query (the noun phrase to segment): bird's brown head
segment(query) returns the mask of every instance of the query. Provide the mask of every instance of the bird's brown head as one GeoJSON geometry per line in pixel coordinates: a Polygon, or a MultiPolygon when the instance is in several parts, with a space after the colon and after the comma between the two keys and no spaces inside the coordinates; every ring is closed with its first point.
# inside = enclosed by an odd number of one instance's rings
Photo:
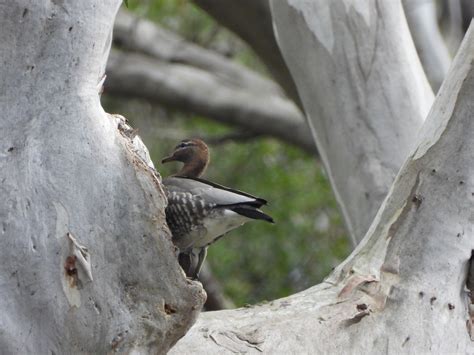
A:
{"type": "Polygon", "coordinates": [[[190,177],[198,177],[202,175],[207,167],[210,159],[207,145],[201,139],[185,139],[178,144],[171,155],[162,160],[162,164],[173,161],[178,161],[184,163],[182,170],[175,175],[190,177]]]}

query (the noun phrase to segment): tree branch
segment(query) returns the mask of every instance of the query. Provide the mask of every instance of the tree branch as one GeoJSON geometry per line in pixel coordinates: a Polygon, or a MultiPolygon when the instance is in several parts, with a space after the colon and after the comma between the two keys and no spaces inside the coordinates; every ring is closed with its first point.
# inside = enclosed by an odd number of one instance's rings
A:
{"type": "Polygon", "coordinates": [[[272,75],[291,99],[301,107],[300,101],[296,87],[279,49],[274,35],[270,8],[268,0],[239,0],[238,2],[231,0],[193,0],[196,4],[210,14],[215,20],[231,30],[239,36],[251,46],[267,67],[272,75]]]}
{"type": "Polygon", "coordinates": [[[149,21],[136,19],[132,14],[120,12],[115,25],[115,38],[122,47],[140,52],[135,53],[113,50],[110,57],[107,68],[106,94],[143,98],[155,102],[183,111],[196,113],[227,124],[231,124],[257,135],[270,135],[297,146],[312,154],[317,154],[315,145],[298,108],[289,100],[282,96],[281,90],[271,81],[219,55],[188,42],[174,34],[162,29],[149,21]]]}
{"type": "Polygon", "coordinates": [[[451,62],[451,56],[442,36],[437,22],[436,5],[434,0],[429,1],[423,0],[403,0],[404,8],[410,30],[419,56],[432,88],[436,92],[441,85],[449,69],[451,62]]]}
{"type": "Polygon", "coordinates": [[[237,86],[233,83],[210,72],[180,64],[174,63],[159,62],[142,54],[121,52],[112,50],[107,68],[108,77],[105,88],[105,93],[121,96],[142,98],[165,105],[172,108],[205,116],[223,123],[235,125],[241,129],[249,130],[255,134],[270,135],[297,146],[313,154],[317,153],[315,146],[297,107],[288,100],[278,95],[269,95],[265,92],[258,92],[237,86]]]}
{"type": "Polygon", "coordinates": [[[135,15],[122,9],[117,15],[114,27],[114,44],[125,50],[145,54],[149,57],[156,59],[162,62],[180,64],[211,73],[238,87],[245,87],[257,92],[262,91],[272,95],[282,95],[282,91],[274,82],[215,52],[201,47],[186,40],[177,34],[167,30],[155,23],[135,15]]]}

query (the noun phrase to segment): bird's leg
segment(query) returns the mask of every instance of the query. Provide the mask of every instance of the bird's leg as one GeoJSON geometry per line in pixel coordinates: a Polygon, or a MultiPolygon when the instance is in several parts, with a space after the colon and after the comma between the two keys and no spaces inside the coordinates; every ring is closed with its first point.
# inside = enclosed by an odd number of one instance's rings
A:
{"type": "Polygon", "coordinates": [[[189,277],[191,273],[192,261],[192,256],[188,253],[179,253],[178,258],[178,260],[179,264],[185,273],[187,277],[189,277]]]}
{"type": "Polygon", "coordinates": [[[200,251],[198,257],[198,262],[195,269],[194,275],[194,279],[198,279],[199,278],[199,274],[201,270],[203,263],[207,255],[207,247],[203,247],[200,251]]]}

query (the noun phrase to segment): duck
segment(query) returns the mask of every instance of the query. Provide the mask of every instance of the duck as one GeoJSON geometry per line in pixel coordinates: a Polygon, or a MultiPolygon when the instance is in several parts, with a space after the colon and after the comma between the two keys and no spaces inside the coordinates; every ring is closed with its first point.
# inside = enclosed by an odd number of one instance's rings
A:
{"type": "Polygon", "coordinates": [[[259,209],[268,203],[265,199],[200,178],[205,173],[210,161],[209,148],[203,140],[196,138],[183,140],[176,145],[172,154],[162,159],[162,164],[173,162],[179,162],[183,163],[181,171],[162,180],[168,203],[165,211],[167,224],[172,234],[172,240],[178,250],[178,260],[187,276],[195,280],[199,278],[199,274],[207,254],[208,247],[230,231],[252,220],[259,220],[274,223],[273,218],[259,209]]]}

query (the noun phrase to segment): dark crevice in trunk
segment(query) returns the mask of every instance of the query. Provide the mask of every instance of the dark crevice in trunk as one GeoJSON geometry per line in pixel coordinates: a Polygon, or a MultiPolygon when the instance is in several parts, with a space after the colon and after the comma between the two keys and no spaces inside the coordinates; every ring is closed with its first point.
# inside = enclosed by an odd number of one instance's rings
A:
{"type": "Polygon", "coordinates": [[[471,250],[471,256],[468,262],[468,269],[467,273],[466,286],[468,290],[469,301],[468,304],[468,319],[466,323],[468,332],[472,341],[474,341],[474,250],[471,250]]]}

